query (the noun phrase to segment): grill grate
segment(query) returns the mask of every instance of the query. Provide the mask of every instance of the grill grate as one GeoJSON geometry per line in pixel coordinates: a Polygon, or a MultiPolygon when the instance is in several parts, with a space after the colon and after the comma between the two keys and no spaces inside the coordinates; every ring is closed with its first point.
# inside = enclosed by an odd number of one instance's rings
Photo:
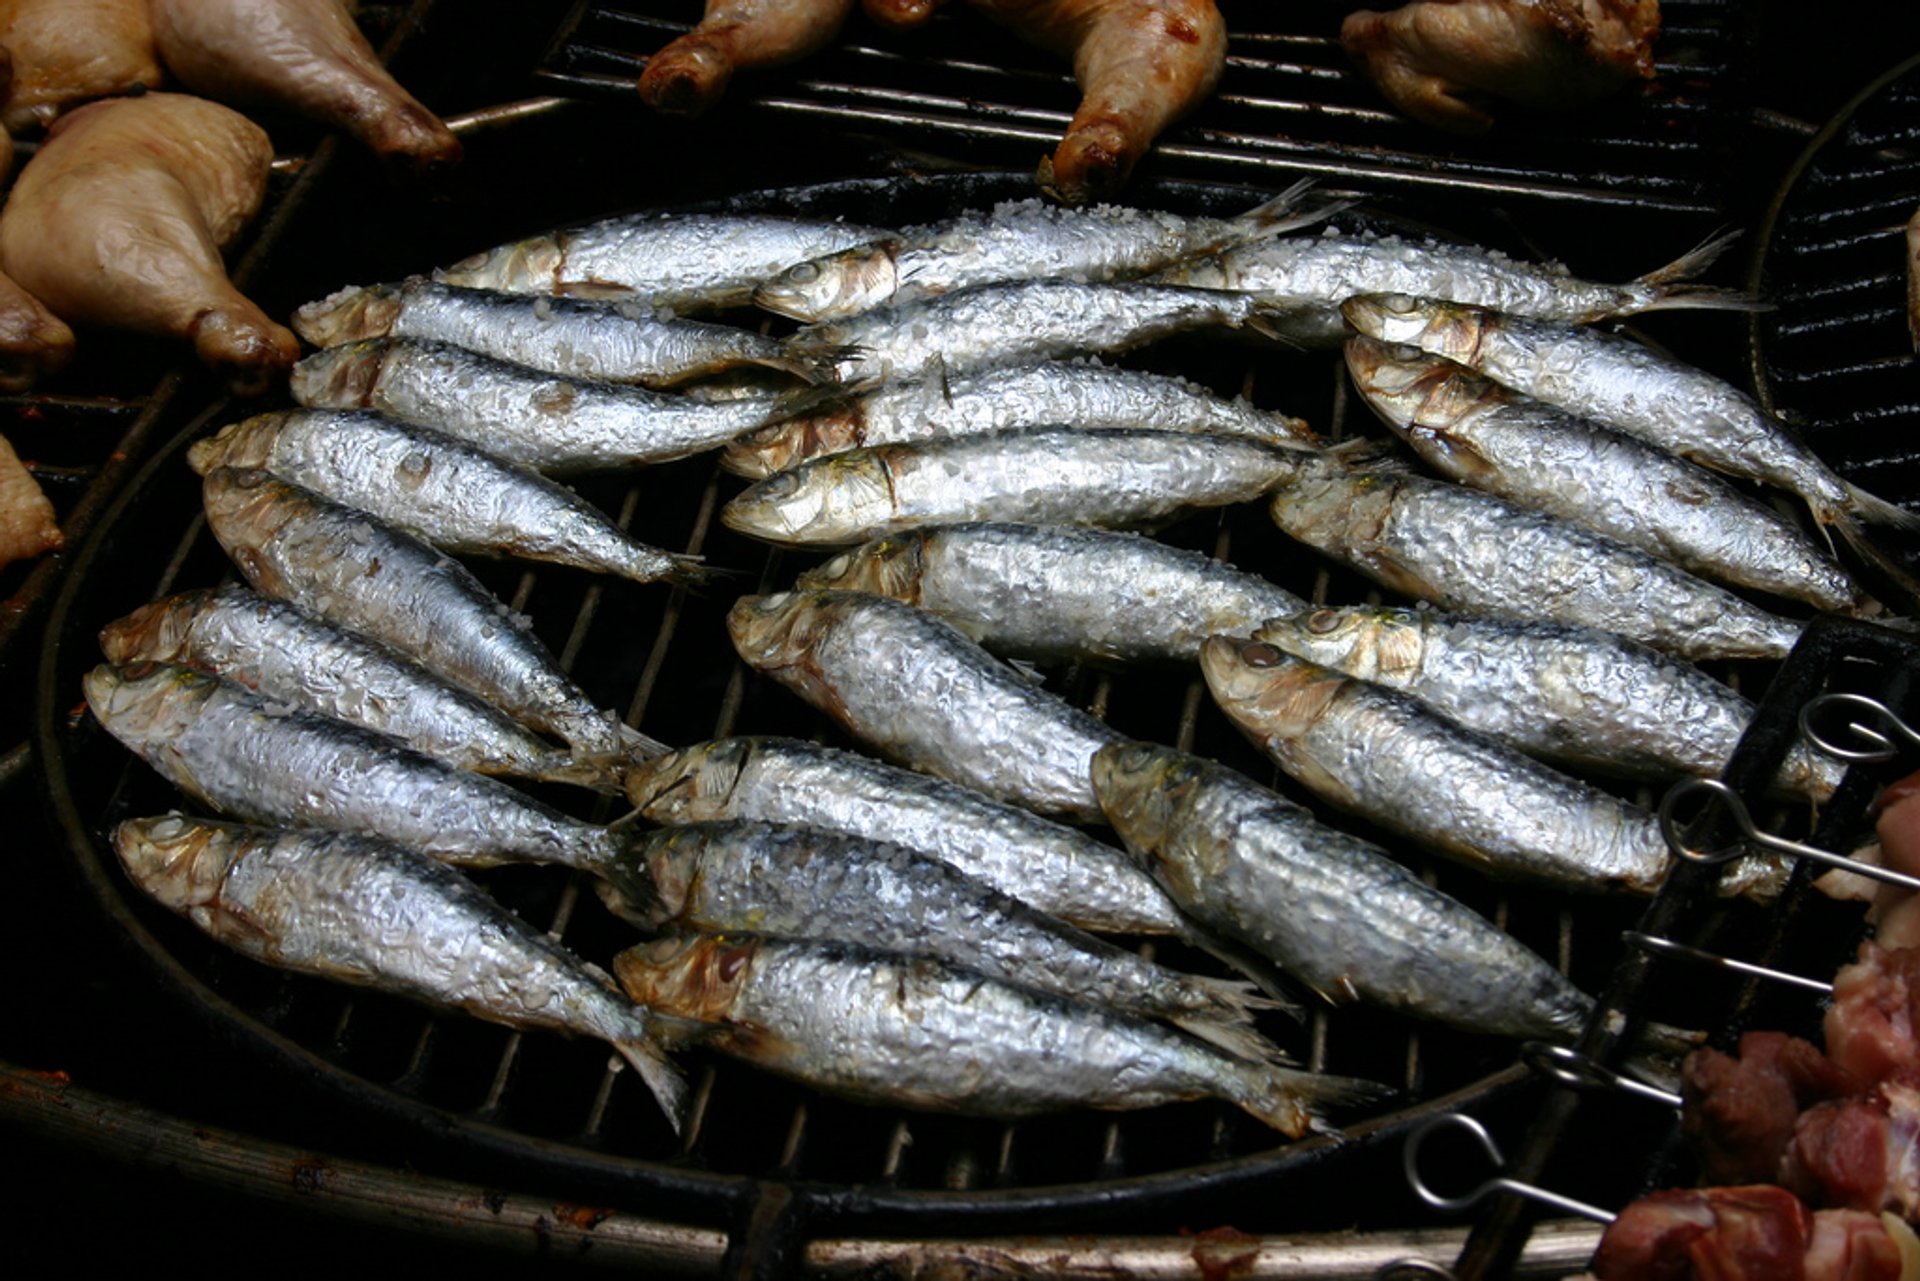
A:
{"type": "MultiPolygon", "coordinates": [[[[1143,165],[1143,173],[1282,186],[1304,172],[1414,193],[1444,189],[1692,214],[1719,212],[1733,125],[1740,6],[1720,0],[1669,0],[1664,8],[1657,81],[1652,86],[1569,117],[1528,120],[1515,110],[1483,139],[1448,138],[1398,117],[1350,65],[1337,36],[1347,3],[1312,2],[1235,6],[1225,74],[1215,97],[1167,133],[1143,165]]],[[[1079,96],[1064,66],[955,4],[918,31],[888,32],[856,15],[833,47],[798,66],[763,75],[757,86],[734,85],[735,95],[753,94],[753,109],[798,115],[871,135],[898,149],[923,150],[993,167],[1028,168],[1058,141],[1079,96]]],[[[536,73],[560,93],[627,98],[651,54],[688,28],[692,5],[663,0],[580,0],[536,73]]]]}

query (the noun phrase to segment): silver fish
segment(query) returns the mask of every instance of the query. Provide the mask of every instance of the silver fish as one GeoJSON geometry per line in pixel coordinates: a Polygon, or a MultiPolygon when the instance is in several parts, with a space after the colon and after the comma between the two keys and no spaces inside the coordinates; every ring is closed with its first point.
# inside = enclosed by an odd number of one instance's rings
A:
{"type": "Polygon", "coordinates": [[[291,392],[300,404],[315,408],[366,409],[458,437],[497,456],[554,475],[621,469],[673,460],[717,447],[767,422],[784,402],[771,392],[748,400],[706,403],[630,385],[544,374],[443,343],[377,338],[325,349],[300,360],[291,373],[291,392]]]}
{"type": "Polygon", "coordinates": [[[1130,429],[1090,432],[1045,428],[911,444],[885,445],[826,456],[757,483],[728,503],[721,515],[728,527],[774,543],[806,546],[848,544],[919,525],[986,520],[1131,528],[1165,522],[1191,509],[1249,501],[1309,468],[1317,453],[1234,437],[1130,429]]]}
{"type": "MultiPolygon", "coordinates": [[[[1575,768],[1653,778],[1722,774],[1755,710],[1752,703],[1696,667],[1608,632],[1551,623],[1477,618],[1423,609],[1354,607],[1313,609],[1267,620],[1253,636],[1307,660],[1414,696],[1464,725],[1528,753],[1575,768]]],[[[1797,742],[1784,762],[1777,786],[1820,801],[1831,795],[1846,767],[1797,742]]]]}
{"type": "Polygon", "coordinates": [[[885,237],[887,230],[838,220],[743,214],[649,213],[622,216],[549,232],[484,251],[433,273],[435,281],[453,286],[518,293],[617,298],[636,295],[651,305],[681,310],[738,306],[750,301],[756,286],[795,264],[885,237]]]}
{"type": "Polygon", "coordinates": [[[1120,663],[1164,659],[1192,662],[1207,636],[1223,633],[1246,634],[1265,618],[1306,608],[1305,600],[1255,575],[1235,570],[1201,553],[1175,548],[1137,535],[1041,525],[968,523],[911,530],[877,539],[800,575],[799,588],[864,591],[892,597],[940,615],[989,650],[1022,658],[1092,660],[1120,663]]]}
{"type": "Polygon", "coordinates": [[[907,228],[796,264],[755,289],[752,301],[762,308],[803,321],[839,319],[882,306],[907,304],[975,285],[1018,279],[1051,278],[1106,282],[1143,276],[1195,255],[1213,253],[1248,240],[1280,234],[1327,216],[1324,210],[1301,217],[1289,217],[1308,184],[1302,183],[1236,218],[1195,217],[1109,205],[1069,208],[1032,199],[1005,202],[984,213],[966,213],[935,224],[907,228]]]}
{"type": "Polygon", "coordinates": [[[516,295],[444,286],[417,277],[398,285],[349,287],[297,309],[291,321],[297,333],[315,346],[327,347],[385,335],[450,343],[485,355],[553,374],[665,387],[749,364],[777,369],[811,381],[842,354],[820,349],[815,357],[797,357],[772,338],[735,327],[657,315],[644,305],[516,295]]]}
{"type": "Polygon", "coordinates": [[[1194,918],[1258,950],[1332,1002],[1361,1000],[1475,1032],[1565,1042],[1579,1034],[1593,1003],[1543,959],[1457,901],[1428,885],[1376,847],[1317,822],[1309,812],[1215,762],[1145,742],[1104,747],[1094,758],[1093,777],[1109,819],[1134,853],[1194,918]]]}
{"type": "Polygon", "coordinates": [[[1179,974],[1040,912],[938,859],[898,845],[798,826],[736,821],[682,826],[651,835],[617,864],[602,892],[620,914],[642,928],[714,934],[740,932],[854,944],[900,955],[928,956],[999,980],[1143,1017],[1163,1018],[1245,1059],[1278,1062],[1281,1052],[1250,1027],[1254,1011],[1280,1005],[1253,994],[1251,985],[1179,974]]]}
{"type": "Polygon", "coordinates": [[[868,390],[834,397],[823,406],[764,426],[726,448],[722,464],[737,474],[762,479],[818,456],[855,448],[1044,427],[1096,430],[1135,428],[1244,436],[1278,445],[1315,445],[1319,441],[1303,420],[1218,395],[1185,379],[1082,361],[1046,361],[884,383],[868,390]]]}
{"type": "Polygon", "coordinates": [[[1849,483],[1731,383],[1658,353],[1628,337],[1398,295],[1372,295],[1349,300],[1342,308],[1347,320],[1362,334],[1388,342],[1410,344],[1465,365],[1532,398],[1637,437],[1665,451],[1728,474],[1776,486],[1802,497],[1821,524],[1834,524],[1852,539],[1859,520],[1913,527],[1920,518],[1849,483]]]}
{"type": "Polygon", "coordinates": [[[605,827],[572,819],[501,782],[441,764],[383,735],[312,713],[297,711],[214,676],[171,664],[137,664],[128,668],[96,667],[82,679],[89,708],[106,730],[180,789],[219,813],[274,826],[313,827],[378,837],[466,867],[518,862],[556,864],[595,872],[610,865],[629,840],[630,827],[605,827]]]}
{"type": "Polygon", "coordinates": [[[1323,470],[1276,490],[1270,510],[1273,520],[1289,535],[1399,591],[1465,612],[1599,627],[1690,659],[1741,657],[1782,658],[1792,649],[1804,625],[1766,613],[1727,591],[1642,552],[1554,518],[1448,482],[1379,472],[1323,470]]]}
{"type": "Polygon", "coordinates": [[[1086,771],[1093,751],[1119,737],[1115,731],[986,654],[952,626],[925,612],[883,597],[848,592],[790,592],[740,599],[728,614],[728,630],[742,659],[834,716],[862,741],[905,764],[1043,814],[1096,822],[1102,817],[1086,771]]]}
{"type": "Polygon", "coordinates": [[[459,873],[387,843],[353,835],[275,830],[171,816],[124,821],[113,832],[113,845],[128,874],[145,892],[220,942],[268,965],[394,993],[516,1028],[544,1029],[604,1039],[640,1074],[678,1132],[687,1113],[688,1092],[683,1078],[662,1052],[661,1042],[684,1034],[685,1029],[626,1000],[607,976],[500,907],[459,873]]]}
{"type": "Polygon", "coordinates": [[[203,481],[203,500],[212,532],[256,590],[290,601],[313,614],[386,643],[449,682],[479,696],[531,727],[560,735],[582,756],[657,753],[663,746],[600,708],[563,672],[545,646],[461,565],[425,544],[364,514],[328,501],[259,471],[216,468],[203,481]]]}
{"type": "Polygon", "coordinates": [[[1135,283],[1105,284],[1042,280],[992,284],[957,291],[928,300],[803,327],[784,342],[783,351],[799,364],[827,363],[838,383],[853,384],[920,375],[938,367],[952,373],[994,364],[1125,351],[1175,334],[1202,329],[1260,328],[1270,309],[1251,296],[1221,291],[1135,283]]]}
{"type": "Polygon", "coordinates": [[[188,449],[188,463],[203,475],[215,467],[260,468],[333,502],[362,511],[448,552],[506,556],[565,565],[645,583],[663,580],[694,582],[705,577],[699,559],[639,543],[598,510],[570,490],[524,466],[503,461],[470,444],[429,428],[406,425],[365,411],[295,410],[257,415],[226,427],[188,449]]]}
{"type": "MultiPolygon", "coordinates": [[[[1201,667],[1215,700],[1235,726],[1294,778],[1334,806],[1356,813],[1451,858],[1497,876],[1582,891],[1619,890],[1650,895],[1664,879],[1671,860],[1655,815],[1458,726],[1407,696],[1295,658],[1264,642],[1215,637],[1202,648],[1201,667]]],[[[1776,857],[1743,860],[1722,882],[1722,893],[1776,894],[1786,871],[1776,857]]]]}
{"type": "Polygon", "coordinates": [[[231,586],[184,593],[144,606],[102,630],[100,644],[109,663],[168,662],[194,667],[257,690],[264,697],[396,737],[412,748],[456,768],[619,790],[616,770],[578,762],[473,695],[447,685],[421,667],[368,638],[313,617],[292,604],[231,586]]]}
{"type": "Polygon", "coordinates": [[[650,1008],[713,1025],[711,1045],[774,1072],[859,1101],[989,1116],[1018,1117],[1077,1106],[1123,1111],[1182,1100],[1220,1097],[1293,1138],[1324,1127],[1321,1110],[1378,1098],[1387,1092],[1375,1084],[1249,1062],[1158,1024],[1011,985],[923,958],[898,958],[845,945],[705,936],[638,945],[614,958],[614,971],[628,994],[650,1008]]]}
{"type": "Polygon", "coordinates": [[[1869,599],[1829,553],[1772,508],[1744,494],[1709,471],[1637,440],[1526,399],[1443,358],[1361,337],[1347,343],[1347,364],[1356,384],[1375,413],[1439,473],[1501,497],[1570,520],[1715,580],[1791,597],[1830,611],[1859,612],[1869,599]]]}
{"type": "Polygon", "coordinates": [[[699,744],[638,763],[625,775],[628,800],[651,822],[669,824],[751,819],[806,825],[901,844],[930,855],[1038,909],[1086,929],[1120,933],[1179,934],[1186,927],[1178,911],[1158,887],[1120,851],[1083,833],[941,779],[887,765],[858,754],[785,737],[739,737],[699,744]]]}
{"type": "MultiPolygon", "coordinates": [[[[1154,279],[1194,287],[1246,291],[1278,307],[1312,315],[1326,341],[1337,342],[1348,332],[1337,308],[1355,295],[1397,293],[1453,300],[1506,312],[1578,324],[1654,310],[1688,307],[1752,309],[1752,298],[1734,291],[1682,282],[1706,268],[1734,238],[1731,234],[1707,242],[1665,267],[1621,286],[1573,278],[1562,265],[1529,263],[1474,245],[1411,241],[1395,235],[1343,234],[1330,228],[1320,235],[1257,241],[1165,270],[1154,279]]],[[[1298,320],[1286,324],[1290,336],[1310,332],[1311,327],[1298,320]]]]}

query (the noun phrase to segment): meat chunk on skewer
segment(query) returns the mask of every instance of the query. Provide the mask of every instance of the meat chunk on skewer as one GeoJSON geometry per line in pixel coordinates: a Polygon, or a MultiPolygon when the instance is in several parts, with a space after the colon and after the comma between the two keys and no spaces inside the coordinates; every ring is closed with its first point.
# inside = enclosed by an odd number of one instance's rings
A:
{"type": "Polygon", "coordinates": [[[639,93],[648,104],[664,112],[697,116],[719,100],[736,70],[784,65],[815,53],[836,35],[852,8],[853,0],[708,0],[701,24],[655,53],[639,81],[639,93]]]}
{"type": "Polygon", "coordinates": [[[0,0],[0,43],[11,52],[14,72],[11,90],[0,113],[0,124],[10,133],[50,124],[63,110],[93,99],[159,86],[164,76],[156,54],[147,0],[0,0]]]}
{"type": "Polygon", "coordinates": [[[1750,1032],[1741,1037],[1737,1058],[1707,1048],[1691,1053],[1683,1064],[1683,1128],[1701,1153],[1705,1181],[1716,1184],[1775,1182],[1802,1111],[1813,1104],[1847,1096],[1861,1088],[1854,1078],[1834,1065],[1810,1042],[1778,1032],[1750,1032]]]}
{"type": "Polygon", "coordinates": [[[63,319],[189,339],[205,362],[232,371],[237,389],[258,390],[272,372],[289,367],[299,355],[298,340],[237,291],[228,279],[220,253],[259,208],[273,151],[265,133],[239,114],[216,104],[184,95],[156,93],[87,105],[62,119],[21,174],[0,218],[0,266],[63,319]]]}
{"type": "Polygon", "coordinates": [[[1137,161],[1167,126],[1188,112],[1212,91],[1225,64],[1226,25],[1213,0],[973,0],[976,6],[1033,44],[1070,57],[1084,97],[1057,150],[1040,165],[1039,183],[1067,204],[1081,204],[1110,195],[1124,184],[1137,161]]]}
{"type": "Polygon", "coordinates": [[[1913,1234],[1897,1220],[1856,1210],[1823,1210],[1813,1213],[1785,1189],[1762,1185],[1654,1192],[1627,1206],[1605,1233],[1593,1262],[1590,1281],[1896,1281],[1902,1275],[1903,1239],[1911,1243],[1913,1234]]]}
{"type": "Polygon", "coordinates": [[[359,139],[380,156],[424,169],[458,161],[462,145],[443,122],[392,79],[340,0],[151,0],[155,42],[168,70],[185,87],[199,94],[242,105],[261,104],[285,107],[338,128],[359,139]]]}

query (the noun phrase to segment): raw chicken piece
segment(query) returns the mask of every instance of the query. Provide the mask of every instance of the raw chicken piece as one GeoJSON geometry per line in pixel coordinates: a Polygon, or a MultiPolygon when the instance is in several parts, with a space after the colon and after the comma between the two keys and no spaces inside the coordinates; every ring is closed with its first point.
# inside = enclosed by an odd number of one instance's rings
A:
{"type": "Polygon", "coordinates": [[[163,74],[156,56],[147,0],[0,0],[0,44],[12,52],[14,80],[0,117],[0,124],[10,133],[49,124],[66,108],[97,98],[159,86],[163,74]]]}
{"type": "Polygon", "coordinates": [[[1073,206],[1110,195],[1123,185],[1135,164],[1166,126],[1193,108],[1212,91],[1225,64],[1226,25],[1213,0],[973,0],[976,6],[1033,44],[1071,57],[1083,99],[1058,149],[1040,165],[1039,183],[1064,202],[1073,206]]]}
{"type": "Polygon", "coordinates": [[[237,291],[226,276],[220,252],[258,209],[273,153],[265,132],[228,108],[185,95],[155,93],[87,105],[60,120],[37,155],[25,166],[0,217],[0,267],[64,319],[190,339],[203,361],[232,371],[238,390],[260,390],[272,372],[289,367],[299,355],[298,340],[237,291]]]}
{"type": "Polygon", "coordinates": [[[1920,1212],[1920,1171],[1913,1159],[1920,1136],[1920,1089],[1901,1081],[1884,1081],[1868,1094],[1823,1103],[1807,1110],[1798,1120],[1778,1180],[1813,1205],[1872,1211],[1888,1210],[1910,1219],[1920,1212]]]}
{"type": "Polygon", "coordinates": [[[450,164],[461,158],[461,143],[443,123],[392,78],[339,0],[151,0],[155,43],[170,73],[191,92],[242,105],[261,104],[285,107],[348,132],[385,159],[399,159],[418,169],[450,164]]]}
{"type": "Polygon", "coordinates": [[[1778,1032],[1749,1032],[1741,1037],[1736,1058],[1707,1048],[1690,1053],[1684,1063],[1682,1127],[1700,1151],[1706,1182],[1720,1184],[1772,1182],[1780,1177],[1781,1163],[1803,1109],[1812,1104],[1851,1095],[1861,1087],[1853,1078],[1835,1066],[1810,1042],[1778,1032]]]}
{"type": "Polygon", "coordinates": [[[708,0],[701,24],[660,50],[650,60],[639,81],[639,93],[648,104],[661,111],[692,116],[706,111],[722,96],[735,70],[784,65],[814,53],[836,35],[851,9],[854,0],[708,0]]]}
{"type": "Polygon", "coordinates": [[[16,560],[30,558],[61,546],[62,536],[51,504],[5,439],[0,437],[0,567],[16,560]]]}
{"type": "Polygon", "coordinates": [[[1653,77],[1652,43],[1659,30],[1658,0],[1417,0],[1389,13],[1358,10],[1342,24],[1342,43],[1389,100],[1403,112],[1427,124],[1454,132],[1477,133],[1489,127],[1493,119],[1474,100],[1485,95],[1549,109],[1569,107],[1604,96],[1628,81],[1653,77]]]}
{"type": "Polygon", "coordinates": [[[1905,1248],[1913,1242],[1913,1233],[1895,1218],[1851,1210],[1823,1210],[1813,1213],[1787,1191],[1773,1186],[1739,1186],[1655,1192],[1628,1205],[1607,1230],[1594,1257],[1590,1281],[1900,1281],[1905,1248]]]}
{"type": "Polygon", "coordinates": [[[1920,1071],[1920,948],[1885,948],[1871,941],[1860,945],[1856,962],[1841,969],[1835,977],[1833,1001],[1823,1021],[1827,1052],[1832,1061],[1869,1084],[1920,1071]]]}

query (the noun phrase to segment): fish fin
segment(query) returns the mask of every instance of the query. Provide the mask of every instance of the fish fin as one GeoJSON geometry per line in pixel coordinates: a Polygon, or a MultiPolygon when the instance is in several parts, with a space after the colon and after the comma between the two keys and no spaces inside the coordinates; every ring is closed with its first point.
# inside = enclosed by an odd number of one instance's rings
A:
{"type": "Polygon", "coordinates": [[[546,762],[527,776],[541,782],[557,783],[581,787],[604,794],[615,795],[624,793],[624,777],[630,758],[624,754],[575,755],[555,751],[546,762]]]}
{"type": "Polygon", "coordinates": [[[1252,986],[1272,1004],[1261,1007],[1279,1010],[1297,1021],[1303,1020],[1304,1013],[1301,1006],[1291,998],[1286,989],[1282,971],[1271,961],[1239,942],[1214,933],[1189,921],[1183,924],[1180,935],[1184,941],[1204,951],[1243,974],[1252,986]]]}
{"type": "MultiPolygon", "coordinates": [[[[612,1040],[611,1044],[623,1059],[634,1068],[658,1102],[676,1135],[681,1133],[690,1111],[691,1091],[683,1073],[666,1055],[650,1034],[612,1040]]],[[[650,1033],[657,1024],[681,1024],[685,1020],[670,1020],[648,1012],[647,1017],[650,1033]]]]}
{"type": "Polygon", "coordinates": [[[1185,1032],[1241,1060],[1252,1063],[1280,1066],[1297,1066],[1297,1062],[1278,1046],[1252,1028],[1236,1022],[1227,1022],[1213,1016],[1190,1014],[1169,1018],[1171,1023],[1185,1032]]]}
{"type": "Polygon", "coordinates": [[[616,733],[621,750],[637,759],[646,759],[665,754],[672,749],[666,744],[622,722],[617,722],[616,733]]]}
{"type": "Polygon", "coordinates": [[[1280,235],[1325,221],[1361,202],[1356,199],[1339,199],[1296,213],[1305,195],[1317,184],[1317,179],[1309,177],[1301,179],[1273,197],[1236,217],[1233,222],[1249,226],[1249,233],[1242,243],[1280,235]]]}

